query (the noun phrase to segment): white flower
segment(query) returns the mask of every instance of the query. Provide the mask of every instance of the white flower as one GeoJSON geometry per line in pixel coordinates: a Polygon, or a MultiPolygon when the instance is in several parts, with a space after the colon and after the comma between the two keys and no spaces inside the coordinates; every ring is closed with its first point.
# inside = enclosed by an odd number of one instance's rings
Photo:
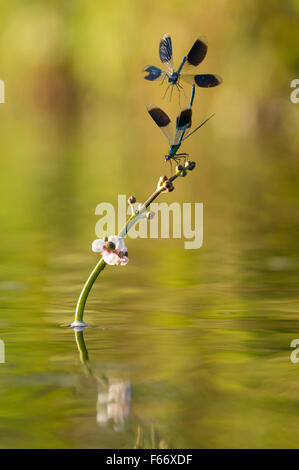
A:
{"type": "Polygon", "coordinates": [[[127,264],[129,260],[126,246],[125,246],[123,238],[118,236],[109,236],[108,240],[101,239],[97,239],[93,241],[92,246],[92,251],[101,253],[102,256],[106,264],[113,265],[121,265],[123,266],[127,264]]]}

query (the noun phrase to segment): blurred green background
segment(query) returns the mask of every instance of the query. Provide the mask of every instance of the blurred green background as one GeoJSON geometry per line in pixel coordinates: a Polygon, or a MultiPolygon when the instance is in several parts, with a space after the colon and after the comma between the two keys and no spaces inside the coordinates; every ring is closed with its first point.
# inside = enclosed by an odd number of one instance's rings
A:
{"type": "MultiPolygon", "coordinates": [[[[256,0],[189,0],[51,1],[13,0],[1,4],[0,77],[6,83],[6,104],[0,104],[0,181],[1,261],[0,284],[0,337],[6,344],[6,364],[0,364],[0,448],[120,448],[145,447],[200,448],[299,447],[297,436],[299,421],[299,365],[290,363],[290,340],[299,337],[298,300],[298,200],[299,196],[298,127],[299,104],[290,103],[290,81],[299,77],[299,0],[260,2],[256,0]],[[199,122],[215,111],[216,117],[183,147],[197,162],[196,170],[176,183],[176,190],[162,199],[168,202],[204,202],[204,244],[200,250],[183,250],[183,240],[126,240],[131,260],[126,268],[107,268],[90,294],[84,319],[94,327],[85,331],[84,337],[92,365],[82,366],[73,331],[69,329],[79,292],[98,256],[90,251],[97,216],[93,213],[98,202],[117,203],[117,194],[135,195],[140,202],[152,192],[159,176],[170,170],[162,160],[168,145],[145,111],[146,103],[156,103],[174,118],[178,111],[176,92],[171,103],[162,99],[162,88],[144,80],[141,70],[147,64],[159,65],[158,41],[165,32],[171,33],[176,66],[200,34],[208,37],[209,51],[198,73],[218,73],[224,78],[221,87],[197,91],[193,121],[199,122]]],[[[77,339],[83,362],[82,341],[77,339]]]]}

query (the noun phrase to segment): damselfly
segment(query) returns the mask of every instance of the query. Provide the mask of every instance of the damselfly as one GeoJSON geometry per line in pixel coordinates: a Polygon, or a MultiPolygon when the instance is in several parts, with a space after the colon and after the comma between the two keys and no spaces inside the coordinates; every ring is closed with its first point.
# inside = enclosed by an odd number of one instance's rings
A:
{"type": "Polygon", "coordinates": [[[164,156],[165,161],[174,161],[178,164],[181,158],[187,159],[188,153],[177,153],[183,141],[184,141],[193,134],[207,122],[214,114],[213,114],[193,130],[187,130],[191,128],[192,122],[192,107],[194,96],[195,88],[193,84],[190,103],[188,108],[182,110],[176,120],[176,128],[174,136],[173,133],[171,121],[167,114],[160,108],[154,105],[148,105],[147,108],[150,115],[161,130],[166,138],[170,146],[168,154],[164,156]]]}
{"type": "Polygon", "coordinates": [[[172,51],[172,44],[171,37],[166,33],[162,38],[159,45],[159,54],[162,63],[166,66],[167,70],[164,71],[158,67],[151,65],[146,67],[143,71],[148,73],[144,78],[150,81],[162,81],[161,85],[167,77],[169,84],[164,95],[165,96],[170,86],[172,95],[173,86],[176,86],[179,91],[182,87],[180,84],[180,79],[191,84],[195,84],[200,87],[208,88],[217,86],[222,82],[222,78],[218,75],[212,74],[196,74],[198,75],[182,73],[199,65],[206,56],[208,47],[206,39],[202,37],[196,40],[189,52],[182,60],[179,67],[175,72],[172,51]]]}

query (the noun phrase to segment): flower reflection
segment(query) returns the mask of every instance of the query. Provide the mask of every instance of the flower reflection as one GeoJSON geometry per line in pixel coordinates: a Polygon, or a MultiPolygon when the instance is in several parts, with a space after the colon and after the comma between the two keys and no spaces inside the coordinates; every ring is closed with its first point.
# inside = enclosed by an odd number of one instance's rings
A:
{"type": "MultiPolygon", "coordinates": [[[[75,337],[80,356],[80,360],[84,367],[86,374],[94,380],[97,384],[98,392],[96,406],[96,419],[97,423],[100,428],[111,426],[115,432],[123,432],[128,429],[125,425],[130,416],[131,412],[132,389],[131,382],[125,378],[109,377],[108,373],[97,370],[90,361],[84,339],[84,332],[86,326],[74,327],[75,337]]],[[[135,428],[136,436],[132,448],[137,449],[165,449],[170,447],[168,442],[160,436],[159,432],[151,422],[151,424],[135,416],[134,420],[133,428],[135,428]]]]}
{"type": "Polygon", "coordinates": [[[80,359],[85,368],[87,373],[95,379],[98,384],[98,393],[96,409],[96,420],[99,426],[104,426],[112,423],[115,431],[120,431],[124,429],[124,426],[130,415],[131,401],[131,382],[123,379],[109,377],[105,374],[96,372],[89,360],[88,353],[84,339],[84,331],[86,327],[81,328],[74,328],[76,341],[80,355],[80,359]]]}
{"type": "Polygon", "coordinates": [[[118,431],[123,429],[125,421],[129,418],[131,401],[131,384],[128,380],[114,379],[110,379],[109,377],[106,391],[101,382],[99,384],[99,388],[97,404],[97,423],[102,426],[107,424],[109,421],[113,423],[114,429],[118,431]]]}

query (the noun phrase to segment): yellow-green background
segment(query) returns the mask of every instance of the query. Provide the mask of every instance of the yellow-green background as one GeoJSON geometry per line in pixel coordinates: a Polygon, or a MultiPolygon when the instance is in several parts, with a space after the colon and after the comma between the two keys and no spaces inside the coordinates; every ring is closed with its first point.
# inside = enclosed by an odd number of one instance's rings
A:
{"type": "Polygon", "coordinates": [[[49,448],[134,447],[139,432],[138,446],[201,448],[299,447],[297,433],[299,422],[299,365],[290,363],[290,340],[299,337],[298,306],[298,198],[299,194],[298,131],[299,104],[290,103],[290,81],[299,77],[299,1],[205,0],[36,1],[15,0],[1,2],[0,77],[6,84],[6,104],[0,104],[0,257],[0,337],[6,344],[6,364],[0,364],[0,448],[49,448]],[[167,150],[166,142],[145,111],[147,102],[159,104],[174,118],[178,111],[177,94],[163,101],[161,87],[143,80],[141,70],[147,64],[159,65],[158,45],[161,34],[171,32],[176,66],[198,35],[205,35],[210,43],[207,56],[197,71],[204,73],[218,73],[224,78],[221,87],[197,91],[193,119],[198,123],[214,111],[217,115],[183,147],[198,163],[195,171],[177,182],[175,191],[163,198],[166,202],[204,202],[204,244],[200,250],[183,250],[183,240],[127,240],[131,263],[125,268],[107,268],[93,289],[87,305],[85,320],[94,327],[84,332],[94,374],[86,377],[79,358],[73,331],[62,326],[71,323],[81,287],[98,258],[90,248],[97,219],[93,210],[102,201],[116,203],[118,194],[135,195],[140,202],[152,192],[160,175],[170,171],[162,159],[167,150]],[[132,391],[130,417],[119,432],[111,421],[103,428],[96,424],[97,379],[102,376],[131,381],[132,391]]]}

